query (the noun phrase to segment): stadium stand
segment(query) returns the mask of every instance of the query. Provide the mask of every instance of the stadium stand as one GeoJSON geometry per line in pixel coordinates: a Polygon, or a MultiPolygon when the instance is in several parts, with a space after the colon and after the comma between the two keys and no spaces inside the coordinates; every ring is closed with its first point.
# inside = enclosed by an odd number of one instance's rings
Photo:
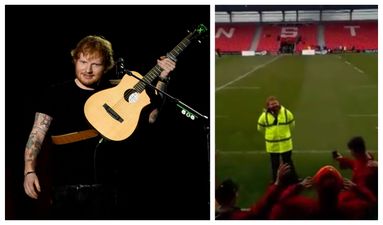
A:
{"type": "MultiPolygon", "coordinates": [[[[319,45],[317,38],[319,33],[318,24],[309,23],[295,24],[271,24],[263,25],[252,23],[245,23],[237,24],[224,23],[216,25],[216,49],[219,49],[223,52],[237,52],[250,50],[250,44],[254,41],[256,28],[261,29],[261,33],[256,50],[257,51],[266,51],[275,53],[279,51],[282,41],[289,41],[295,43],[295,52],[300,52],[304,49],[314,49],[319,45]],[[288,38],[284,37],[284,34],[288,34],[288,38]],[[292,40],[295,33],[297,35],[292,40]]],[[[376,21],[372,21],[364,22],[359,21],[355,22],[324,22],[324,33],[320,35],[324,35],[325,46],[329,49],[338,49],[342,46],[342,50],[369,50],[378,48],[378,26],[376,21]]]]}
{"type": "Polygon", "coordinates": [[[317,25],[313,24],[304,24],[298,27],[298,34],[301,38],[299,42],[297,44],[295,50],[300,52],[301,51],[304,49],[306,49],[309,47],[312,49],[316,49],[314,48],[318,45],[317,40],[317,25]]]}
{"type": "Polygon", "coordinates": [[[299,25],[294,24],[288,25],[289,24],[281,26],[277,25],[271,25],[263,26],[261,38],[257,47],[257,51],[261,51],[265,50],[271,52],[276,52],[279,50],[281,42],[285,41],[286,42],[290,42],[296,44],[296,51],[300,51],[309,47],[313,49],[317,46],[317,25],[313,24],[297,24],[299,25]]]}
{"type": "MultiPolygon", "coordinates": [[[[235,54],[246,50],[242,54],[247,55],[267,53],[301,53],[306,55],[345,52],[376,52],[378,47],[378,5],[298,5],[294,6],[290,5],[273,6],[251,5],[239,6],[241,5],[221,5],[216,7],[216,50],[220,50],[223,53],[235,54]]],[[[219,51],[217,52],[220,57],[219,51]]]]}
{"type": "Polygon", "coordinates": [[[249,50],[252,41],[256,30],[256,27],[254,23],[250,24],[249,23],[235,24],[231,24],[216,24],[216,49],[218,49],[222,52],[237,52],[242,51],[249,50]]]}
{"type": "Polygon", "coordinates": [[[353,47],[357,50],[378,49],[378,25],[376,21],[362,22],[358,22],[340,22],[342,23],[334,22],[325,24],[325,41],[327,48],[332,49],[338,49],[342,46],[347,48],[347,50],[351,50],[353,47]]]}
{"type": "Polygon", "coordinates": [[[262,27],[262,33],[258,44],[257,51],[264,51],[264,50],[272,52],[277,52],[280,46],[280,44],[278,40],[278,36],[280,35],[281,27],[276,25],[268,25],[262,27]]]}

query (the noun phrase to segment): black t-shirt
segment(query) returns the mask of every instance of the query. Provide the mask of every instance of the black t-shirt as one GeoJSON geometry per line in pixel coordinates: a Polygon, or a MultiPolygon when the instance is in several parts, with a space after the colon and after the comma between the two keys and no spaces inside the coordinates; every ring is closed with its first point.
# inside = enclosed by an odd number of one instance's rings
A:
{"type": "MultiPolygon", "coordinates": [[[[56,85],[53,85],[46,90],[42,97],[37,111],[53,117],[47,138],[50,138],[50,135],[59,135],[86,130],[92,128],[88,122],[84,114],[84,104],[89,97],[97,91],[80,89],[73,80],[56,85]]],[[[53,183],[57,185],[70,184],[90,184],[94,182],[93,166],[94,168],[93,156],[94,150],[100,137],[96,137],[87,140],[63,145],[55,145],[52,154],[52,177],[53,183]]]]}
{"type": "MultiPolygon", "coordinates": [[[[37,111],[53,117],[47,138],[51,135],[59,135],[91,129],[92,127],[88,122],[84,113],[84,105],[88,98],[95,93],[103,89],[113,87],[107,84],[101,86],[96,90],[86,90],[79,88],[73,80],[49,87],[45,92],[40,101],[37,111]]],[[[90,184],[95,183],[95,150],[101,136],[73,143],[61,145],[55,145],[52,154],[52,180],[54,185],[77,184],[90,184]]],[[[160,100],[155,96],[153,90],[147,88],[146,91],[151,99],[151,104],[142,111],[140,121],[147,121],[149,113],[154,106],[159,104],[160,100]]],[[[146,127],[146,125],[141,123],[141,127],[146,127]]],[[[133,136],[137,136],[136,131],[133,136]]]]}
{"type": "Polygon", "coordinates": [[[91,128],[90,124],[87,121],[84,114],[84,105],[86,101],[90,96],[96,92],[92,90],[86,90],[79,88],[73,80],[56,85],[53,85],[45,92],[38,110],[40,112],[48,115],[53,118],[50,128],[51,135],[59,135],[89,129],[91,128]]]}

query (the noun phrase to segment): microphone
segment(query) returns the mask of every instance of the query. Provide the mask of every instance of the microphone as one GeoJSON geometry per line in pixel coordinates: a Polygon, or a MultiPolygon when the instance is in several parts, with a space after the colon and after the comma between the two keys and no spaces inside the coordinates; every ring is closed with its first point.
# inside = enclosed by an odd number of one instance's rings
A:
{"type": "Polygon", "coordinates": [[[116,68],[116,72],[118,77],[121,78],[123,75],[127,74],[131,76],[133,76],[133,75],[130,70],[126,69],[125,66],[125,62],[123,58],[119,58],[117,61],[116,68]]]}
{"type": "Polygon", "coordinates": [[[123,58],[119,58],[117,61],[116,66],[116,73],[118,78],[121,78],[125,73],[125,69],[124,60],[123,58]]]}

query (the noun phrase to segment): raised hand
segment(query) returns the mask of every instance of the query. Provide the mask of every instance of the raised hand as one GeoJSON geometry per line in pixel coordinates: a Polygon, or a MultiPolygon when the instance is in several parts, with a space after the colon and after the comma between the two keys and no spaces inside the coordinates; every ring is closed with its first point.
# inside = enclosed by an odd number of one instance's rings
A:
{"type": "Polygon", "coordinates": [[[160,76],[162,79],[166,79],[168,77],[169,73],[175,69],[176,63],[170,59],[164,56],[161,56],[157,61],[158,64],[163,70],[160,75],[160,76]]]}

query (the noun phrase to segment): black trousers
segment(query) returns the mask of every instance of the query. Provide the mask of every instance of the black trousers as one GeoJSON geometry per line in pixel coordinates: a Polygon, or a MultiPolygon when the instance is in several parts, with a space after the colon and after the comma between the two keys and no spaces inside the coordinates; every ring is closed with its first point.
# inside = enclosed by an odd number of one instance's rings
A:
{"type": "Polygon", "coordinates": [[[288,174],[286,183],[294,183],[298,181],[298,177],[292,160],[292,150],[287,152],[281,153],[270,153],[270,155],[272,171],[273,182],[275,182],[276,181],[277,173],[279,166],[282,163],[286,163],[290,165],[290,169],[291,171],[289,175],[288,174]]]}
{"type": "Polygon", "coordinates": [[[115,209],[115,196],[114,189],[103,185],[67,185],[54,187],[52,191],[52,198],[50,214],[51,219],[71,219],[69,220],[78,219],[109,219],[113,218],[113,213],[115,209]]]}

